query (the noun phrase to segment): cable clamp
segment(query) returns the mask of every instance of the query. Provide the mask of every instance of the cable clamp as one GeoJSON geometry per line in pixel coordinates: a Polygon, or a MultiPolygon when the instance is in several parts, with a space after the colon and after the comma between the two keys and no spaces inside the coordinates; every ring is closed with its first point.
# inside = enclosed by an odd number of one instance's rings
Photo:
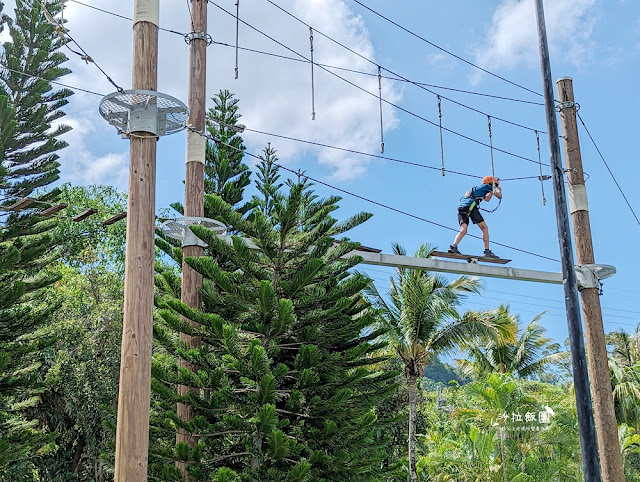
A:
{"type": "Polygon", "coordinates": [[[565,109],[570,108],[575,108],[575,109],[577,113],[580,109],[580,105],[578,103],[569,101],[565,101],[563,102],[559,102],[556,106],[556,112],[560,112],[565,109]]]}
{"type": "Polygon", "coordinates": [[[190,44],[193,40],[198,39],[204,40],[209,47],[213,42],[212,36],[205,32],[201,31],[194,31],[184,35],[185,43],[190,44]]]}
{"type": "Polygon", "coordinates": [[[541,181],[543,181],[551,179],[552,176],[548,175],[542,175],[537,178],[541,181]]]}

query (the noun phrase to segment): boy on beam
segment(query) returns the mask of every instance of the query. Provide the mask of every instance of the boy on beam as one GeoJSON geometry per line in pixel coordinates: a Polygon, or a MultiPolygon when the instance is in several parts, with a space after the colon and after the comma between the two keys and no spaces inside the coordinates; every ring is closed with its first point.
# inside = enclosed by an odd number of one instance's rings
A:
{"type": "Polygon", "coordinates": [[[489,237],[488,228],[479,210],[479,205],[482,200],[489,201],[495,195],[498,199],[502,200],[502,192],[499,186],[499,178],[495,178],[491,176],[485,176],[482,180],[482,185],[472,187],[461,199],[458,208],[458,219],[460,226],[460,230],[455,237],[454,241],[448,250],[448,253],[461,254],[458,249],[458,245],[467,232],[470,219],[475,224],[481,229],[485,249],[483,257],[498,259],[499,257],[492,252],[489,247],[489,237]]]}

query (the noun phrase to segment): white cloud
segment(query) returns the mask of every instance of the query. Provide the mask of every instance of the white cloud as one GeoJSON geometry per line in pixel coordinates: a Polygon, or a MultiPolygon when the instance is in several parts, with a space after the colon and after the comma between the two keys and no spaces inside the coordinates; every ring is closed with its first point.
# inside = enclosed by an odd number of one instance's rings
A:
{"type": "MultiPolygon", "coordinates": [[[[72,130],[65,134],[63,138],[70,145],[59,152],[63,181],[81,185],[98,184],[111,185],[122,191],[126,191],[128,182],[128,151],[99,153],[96,149],[91,149],[86,140],[92,139],[97,132],[97,128],[104,121],[97,115],[91,115],[88,111],[84,117],[75,118],[67,116],[61,119],[60,123],[72,126],[72,130]]],[[[126,149],[124,143],[122,147],[126,149]]]]}
{"type": "MultiPolygon", "coordinates": [[[[494,12],[492,23],[484,42],[475,52],[475,63],[493,70],[512,69],[520,65],[535,66],[539,61],[536,17],[533,0],[503,0],[494,12]]],[[[593,45],[591,35],[595,21],[595,10],[596,0],[556,0],[545,3],[545,23],[551,54],[562,52],[564,59],[578,66],[589,61],[593,45]]]]}
{"type": "MultiPolygon", "coordinates": [[[[211,98],[220,89],[228,89],[240,99],[241,122],[250,128],[361,151],[374,152],[380,147],[379,100],[316,67],[314,71],[316,121],[311,121],[311,68],[308,63],[285,60],[244,51],[239,51],[239,79],[234,79],[235,49],[215,44],[208,48],[207,73],[207,97],[211,98]]],[[[69,1],[64,14],[71,34],[119,86],[128,89],[131,83],[132,27],[129,22],[69,1]]],[[[375,61],[374,49],[362,19],[351,11],[343,0],[277,0],[278,4],[315,28],[375,61]]],[[[369,161],[366,157],[349,155],[290,141],[272,139],[246,131],[243,136],[248,149],[257,154],[271,140],[281,161],[307,169],[301,162],[304,155],[330,168],[333,179],[353,179],[366,170],[369,161]]],[[[253,2],[239,6],[241,19],[308,58],[310,49],[308,28],[267,2],[253,2]]],[[[160,31],[159,72],[158,90],[187,102],[188,88],[189,47],[180,36],[160,31]]],[[[316,33],[314,37],[314,60],[319,63],[376,73],[377,67],[316,33]]],[[[95,67],[67,51],[73,74],[63,79],[67,83],[106,94],[116,90],[95,67]]],[[[96,115],[85,117],[89,105],[95,112],[100,98],[78,93],[67,111],[77,125],[83,122],[94,124],[95,132],[88,134],[117,139],[112,128],[96,115]]],[[[208,30],[214,41],[235,44],[235,18],[209,3],[208,30]]],[[[63,176],[77,176],[82,172],[92,179],[97,169],[86,170],[85,153],[103,157],[103,164],[120,165],[118,154],[95,153],[90,144],[85,143],[63,169],[63,176]]],[[[183,2],[161,0],[160,25],[184,33],[189,27],[187,4],[183,2]]],[[[293,57],[297,55],[240,23],[239,46],[293,57]]],[[[90,5],[131,17],[134,2],[114,2],[110,0],[92,0],[90,5]]],[[[377,78],[336,71],[340,75],[378,96],[377,78]]],[[[383,82],[383,97],[396,104],[402,95],[391,83],[383,82]]],[[[384,106],[384,126],[387,131],[399,123],[392,109],[384,106]]],[[[235,14],[234,2],[215,0],[220,6],[235,14]]],[[[68,139],[70,143],[79,142],[76,136],[68,139]]]]}

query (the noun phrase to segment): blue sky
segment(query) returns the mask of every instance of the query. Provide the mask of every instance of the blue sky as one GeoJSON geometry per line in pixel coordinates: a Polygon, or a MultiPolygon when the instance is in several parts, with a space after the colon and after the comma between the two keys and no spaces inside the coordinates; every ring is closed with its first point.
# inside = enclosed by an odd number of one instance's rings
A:
{"type": "MultiPolygon", "coordinates": [[[[280,6],[314,28],[314,57],[318,63],[376,74],[378,65],[411,81],[527,101],[516,102],[431,87],[427,88],[481,113],[442,99],[442,126],[486,144],[489,140],[486,113],[492,116],[493,146],[529,160],[494,151],[495,173],[504,179],[539,175],[535,132],[497,120],[502,118],[545,133],[547,129],[541,97],[481,71],[443,51],[450,52],[526,88],[542,93],[533,0],[457,0],[448,2],[361,0],[365,5],[441,48],[436,48],[365,9],[353,0],[257,0],[240,4],[239,46],[294,58],[296,54],[257,32],[255,28],[304,56],[309,57],[309,28],[273,5],[280,6]],[[319,31],[362,55],[358,56],[322,36],[319,31]]],[[[636,88],[640,47],[640,4],[627,0],[553,0],[545,4],[553,78],[572,76],[581,115],[635,211],[639,212],[636,115],[640,101],[636,88]]],[[[242,121],[249,129],[380,155],[379,99],[347,83],[345,79],[376,95],[379,87],[375,76],[334,70],[343,80],[316,67],[314,71],[316,121],[311,120],[311,65],[242,50],[239,54],[239,79],[234,79],[235,49],[214,43],[208,50],[208,97],[225,88],[238,96],[242,121]]],[[[457,230],[456,204],[475,179],[375,158],[356,155],[247,131],[243,135],[248,151],[257,154],[270,141],[286,168],[307,170],[307,175],[355,194],[457,230]]],[[[590,206],[596,262],[615,265],[619,273],[605,282],[602,303],[606,331],[622,328],[632,330],[640,319],[640,309],[633,303],[640,295],[636,280],[640,267],[637,238],[640,228],[584,130],[579,131],[590,206]]],[[[126,191],[128,146],[98,114],[99,96],[78,92],[71,100],[65,121],[75,128],[67,137],[70,146],[61,154],[62,180],[78,184],[111,184],[126,191]]],[[[437,96],[412,84],[382,79],[382,98],[412,113],[384,104],[383,113],[385,156],[439,168],[441,161],[439,129],[417,116],[438,124],[437,96]]],[[[540,182],[535,179],[503,181],[504,200],[497,212],[485,215],[492,240],[558,260],[559,254],[551,181],[544,183],[547,206],[542,206],[540,182]]],[[[64,14],[71,34],[119,86],[131,87],[131,23],[69,0],[64,14]]],[[[339,216],[346,217],[360,210],[375,213],[372,219],[351,233],[351,238],[389,253],[392,242],[400,242],[411,254],[423,241],[446,249],[455,233],[344,194],[339,216]]],[[[549,310],[542,322],[560,343],[567,337],[562,286],[485,278],[483,295],[470,298],[464,308],[481,309],[508,302],[525,323],[541,311],[549,310]]],[[[159,140],[158,157],[157,208],[184,199],[184,132],[159,140]]],[[[187,102],[188,47],[180,35],[160,32],[159,90],[187,102]]],[[[485,146],[444,131],[444,167],[480,177],[491,173],[490,150],[485,146]]],[[[214,0],[218,6],[209,3],[209,31],[215,42],[235,44],[235,19],[221,9],[235,13],[234,0],[214,0]]],[[[74,71],[64,82],[106,95],[115,90],[95,67],[70,53],[69,67],[74,71]]],[[[189,31],[187,2],[161,0],[160,26],[180,32],[189,31]]],[[[510,266],[560,272],[560,263],[494,245],[497,255],[512,259],[510,266]]],[[[131,17],[134,2],[86,0],[86,4],[131,17]]],[[[363,266],[382,291],[387,290],[390,269],[363,266]]],[[[468,237],[459,246],[463,252],[480,253],[482,241],[468,237]]],[[[548,136],[540,134],[542,163],[549,163],[548,136]]],[[[325,196],[337,193],[319,184],[316,192],[325,196]]],[[[13,11],[14,1],[6,2],[5,13],[13,11]]],[[[470,232],[479,236],[479,228],[471,226],[470,232]]]]}

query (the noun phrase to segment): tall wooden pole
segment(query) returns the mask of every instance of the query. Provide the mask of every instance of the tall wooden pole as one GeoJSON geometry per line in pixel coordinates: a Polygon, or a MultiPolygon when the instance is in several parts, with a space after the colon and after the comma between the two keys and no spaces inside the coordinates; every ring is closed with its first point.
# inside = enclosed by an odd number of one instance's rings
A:
{"type": "MultiPolygon", "coordinates": [[[[145,132],[133,132],[130,141],[130,159],[126,238],[125,282],[124,311],[116,439],[115,468],[115,482],[147,481],[149,430],[150,393],[154,272],[155,201],[156,161],[156,136],[145,132]]],[[[134,8],[133,67],[132,89],[157,90],[158,30],[159,0],[136,0],[134,8]]]]}
{"type": "MultiPolygon", "coordinates": [[[[191,0],[191,7],[190,64],[188,107],[190,111],[189,122],[195,131],[205,132],[206,101],[207,0],[191,0]]],[[[206,138],[196,132],[189,130],[187,134],[184,216],[191,217],[204,217],[204,170],[206,143],[206,138]]],[[[202,286],[202,276],[183,261],[182,272],[181,300],[193,308],[200,309],[202,302],[200,290],[202,286]]],[[[177,415],[182,420],[187,421],[193,418],[193,410],[188,404],[177,403],[177,415]]],[[[203,255],[203,247],[195,246],[183,246],[183,257],[198,257],[203,255]]],[[[197,440],[181,428],[176,434],[176,442],[187,442],[192,448],[197,440]]],[[[200,346],[200,338],[181,334],[180,339],[193,347],[200,346]]],[[[192,370],[197,369],[185,360],[180,360],[180,366],[192,370]]],[[[182,395],[193,389],[179,384],[178,393],[182,395]]],[[[178,467],[185,473],[184,464],[178,463],[178,467]]]]}
{"type": "MultiPolygon", "coordinates": [[[[605,336],[598,288],[581,288],[582,307],[585,323],[586,340],[595,422],[603,480],[609,482],[624,482],[623,465],[618,436],[605,336]]],[[[560,113],[564,143],[568,182],[570,209],[576,246],[577,264],[582,265],[595,263],[585,183],[579,143],[572,79],[567,76],[556,81],[560,105],[560,113]]]]}
{"type": "Polygon", "coordinates": [[[573,252],[570,234],[564,180],[554,99],[544,13],[542,0],[535,0],[541,65],[549,143],[559,245],[561,256],[566,311],[571,353],[574,384],[584,476],[587,482],[600,482],[601,478],[591,399],[589,388],[589,381],[580,314],[576,275],[573,259],[573,252]]]}

